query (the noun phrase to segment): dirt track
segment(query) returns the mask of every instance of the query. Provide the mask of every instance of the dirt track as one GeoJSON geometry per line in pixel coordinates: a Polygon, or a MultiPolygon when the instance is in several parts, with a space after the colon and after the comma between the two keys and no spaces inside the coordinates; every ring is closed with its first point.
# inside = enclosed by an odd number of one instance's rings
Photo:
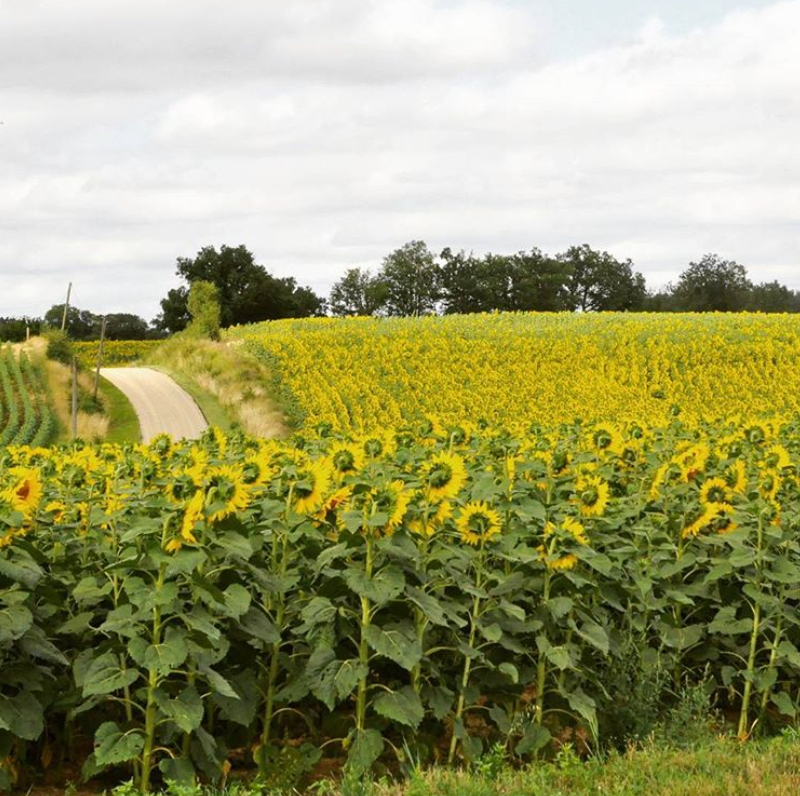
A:
{"type": "Polygon", "coordinates": [[[101,374],[128,397],[139,419],[143,441],[147,442],[160,433],[167,433],[176,438],[197,438],[207,427],[207,422],[194,400],[166,374],[149,368],[135,367],[101,369],[101,374]]]}

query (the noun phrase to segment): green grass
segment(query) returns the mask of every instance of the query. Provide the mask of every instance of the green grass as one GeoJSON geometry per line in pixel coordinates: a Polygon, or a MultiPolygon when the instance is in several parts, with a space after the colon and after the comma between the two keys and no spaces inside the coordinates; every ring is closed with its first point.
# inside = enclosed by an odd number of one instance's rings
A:
{"type": "MultiPolygon", "coordinates": [[[[583,761],[567,745],[551,763],[535,763],[521,770],[507,767],[499,756],[490,755],[478,761],[471,771],[449,771],[437,768],[412,773],[404,782],[375,782],[347,776],[341,782],[321,781],[304,790],[280,790],[263,784],[232,781],[222,789],[171,785],[168,796],[298,796],[302,793],[311,796],[774,796],[794,796],[800,792],[800,737],[794,732],[783,737],[743,744],[732,738],[708,739],[688,749],[651,745],[624,753],[583,761]]],[[[112,791],[112,796],[135,796],[132,786],[122,786],[112,791]]]]}
{"type": "Polygon", "coordinates": [[[135,411],[129,400],[118,388],[105,378],[101,376],[99,389],[104,409],[108,417],[109,423],[105,441],[113,443],[134,442],[141,442],[141,431],[139,421],[135,411]]]}

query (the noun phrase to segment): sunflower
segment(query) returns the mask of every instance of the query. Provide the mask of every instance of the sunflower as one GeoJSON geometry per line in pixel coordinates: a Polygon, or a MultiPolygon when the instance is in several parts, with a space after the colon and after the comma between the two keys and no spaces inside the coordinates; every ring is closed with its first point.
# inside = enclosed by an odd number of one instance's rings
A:
{"type": "Polygon", "coordinates": [[[706,480],[700,490],[700,501],[702,505],[730,504],[734,493],[724,478],[716,477],[706,480]]]}
{"type": "Polygon", "coordinates": [[[215,522],[240,512],[247,508],[250,502],[251,494],[246,484],[243,467],[235,465],[219,465],[208,471],[208,500],[210,506],[216,506],[215,510],[209,515],[209,521],[215,522]]]}
{"type": "Polygon", "coordinates": [[[743,494],[746,489],[748,480],[747,475],[747,469],[743,460],[737,460],[726,467],[723,473],[723,477],[729,489],[736,494],[743,494]]]}
{"type": "Polygon", "coordinates": [[[338,442],[331,448],[328,458],[332,469],[336,476],[340,477],[355,474],[363,467],[366,455],[363,448],[355,444],[348,442],[338,442]]]}
{"type": "Polygon", "coordinates": [[[762,464],[764,468],[780,472],[792,466],[791,458],[789,452],[782,445],[776,444],[770,447],[762,464]]]}
{"type": "Polygon", "coordinates": [[[549,522],[545,525],[543,533],[545,544],[538,547],[540,559],[544,562],[548,569],[555,570],[566,570],[574,568],[578,560],[573,553],[558,550],[564,542],[568,546],[576,544],[587,547],[589,543],[583,524],[572,518],[566,516],[559,525],[549,522]]]}
{"type": "Polygon", "coordinates": [[[186,541],[190,543],[196,543],[196,538],[194,535],[194,531],[198,523],[205,518],[205,494],[201,491],[197,491],[187,504],[181,524],[181,537],[186,541]]]}
{"type": "Polygon", "coordinates": [[[324,502],[326,492],[328,491],[331,477],[330,464],[323,460],[319,460],[310,464],[298,467],[296,474],[292,481],[292,510],[299,514],[313,514],[321,508],[324,502]]]}
{"type": "Polygon", "coordinates": [[[579,479],[576,484],[576,499],[581,514],[586,517],[598,517],[603,515],[609,503],[609,484],[598,476],[586,476],[579,479]]]}
{"type": "Polygon", "coordinates": [[[501,532],[501,521],[499,513],[493,509],[485,501],[471,501],[464,506],[456,522],[456,528],[464,542],[474,546],[485,543],[490,540],[501,532]]]}
{"type": "Polygon", "coordinates": [[[244,478],[244,482],[249,488],[254,489],[264,486],[274,474],[275,470],[274,466],[270,463],[268,454],[264,451],[259,451],[250,454],[245,458],[243,468],[244,478]]]}
{"type": "Polygon", "coordinates": [[[337,512],[340,507],[347,503],[352,496],[352,488],[349,486],[345,486],[334,492],[325,499],[321,507],[314,515],[317,522],[320,523],[327,522],[333,525],[337,525],[337,512]]]}
{"type": "Polygon", "coordinates": [[[704,471],[710,455],[710,450],[708,445],[704,443],[697,443],[684,446],[673,458],[673,462],[677,464],[680,469],[681,475],[684,482],[688,483],[694,480],[698,475],[704,471]]]}
{"type": "Polygon", "coordinates": [[[363,452],[367,458],[374,459],[391,455],[394,452],[396,445],[395,441],[390,434],[376,433],[365,436],[358,442],[358,446],[363,452]]]}
{"type": "Polygon", "coordinates": [[[466,482],[467,475],[464,460],[458,455],[444,451],[436,454],[421,467],[421,477],[428,499],[434,503],[453,498],[460,492],[466,482]]]}
{"type": "Polygon", "coordinates": [[[408,527],[414,533],[425,538],[429,538],[434,535],[439,528],[451,517],[453,512],[452,505],[449,501],[445,500],[435,504],[430,503],[421,510],[418,517],[410,521],[408,527]]]}
{"type": "Polygon", "coordinates": [[[726,503],[707,503],[702,508],[700,512],[690,524],[685,526],[681,534],[682,538],[696,537],[703,531],[707,529],[715,530],[720,533],[727,533],[735,529],[735,525],[730,517],[734,507],[726,503]]]}
{"type": "Polygon", "coordinates": [[[189,462],[184,469],[184,474],[198,487],[204,485],[208,468],[209,456],[206,451],[198,447],[193,446],[189,451],[188,456],[189,462]]]}
{"type": "Polygon", "coordinates": [[[768,470],[761,473],[759,485],[759,491],[762,497],[769,501],[774,501],[782,485],[782,479],[777,471],[768,470]]]}
{"type": "Polygon", "coordinates": [[[617,454],[621,452],[623,447],[623,439],[619,430],[614,426],[607,424],[602,424],[594,427],[591,434],[591,440],[595,448],[600,452],[617,454]]]}
{"type": "Polygon", "coordinates": [[[40,473],[37,469],[22,467],[14,467],[8,471],[14,481],[3,493],[3,497],[11,506],[13,510],[21,513],[28,520],[38,507],[41,500],[43,489],[40,473]]]}

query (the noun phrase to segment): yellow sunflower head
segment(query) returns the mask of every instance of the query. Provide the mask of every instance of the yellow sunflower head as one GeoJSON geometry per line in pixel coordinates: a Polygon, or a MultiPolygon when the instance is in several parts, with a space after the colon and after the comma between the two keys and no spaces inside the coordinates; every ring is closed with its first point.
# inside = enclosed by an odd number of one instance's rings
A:
{"type": "Polygon", "coordinates": [[[382,433],[367,434],[359,441],[358,446],[368,459],[375,459],[388,457],[393,454],[396,449],[396,442],[390,434],[382,433]]]}
{"type": "Polygon", "coordinates": [[[723,477],[729,489],[736,494],[743,494],[747,487],[748,479],[747,468],[745,463],[742,459],[738,459],[726,467],[723,473],[723,477]]]}
{"type": "Polygon", "coordinates": [[[436,504],[425,501],[421,507],[417,516],[409,522],[409,529],[417,535],[427,538],[432,537],[444,524],[452,515],[453,512],[452,505],[449,501],[445,500],[436,504]]]}
{"type": "Polygon", "coordinates": [[[790,455],[786,448],[779,444],[775,444],[768,449],[762,465],[766,469],[773,470],[779,473],[791,467],[792,463],[790,455]]]}
{"type": "Polygon", "coordinates": [[[330,485],[331,475],[330,464],[323,460],[318,460],[311,463],[302,464],[295,468],[289,480],[291,485],[291,500],[292,510],[299,514],[315,514],[323,505],[330,485]]]}
{"type": "Polygon", "coordinates": [[[456,528],[464,543],[475,546],[488,542],[501,533],[501,519],[499,513],[483,501],[471,501],[463,507],[456,521],[456,528]]]}
{"type": "Polygon", "coordinates": [[[41,501],[43,489],[40,473],[37,469],[25,467],[15,467],[8,470],[11,477],[9,486],[3,491],[3,497],[10,505],[14,511],[19,511],[27,520],[31,517],[38,507],[41,501]]]}
{"type": "Polygon", "coordinates": [[[357,473],[363,467],[366,455],[363,447],[353,443],[347,442],[338,442],[331,449],[329,453],[329,459],[333,473],[340,478],[357,473]]]}
{"type": "Polygon", "coordinates": [[[185,509],[181,524],[181,529],[180,534],[183,540],[190,543],[196,543],[196,538],[194,532],[199,522],[205,519],[205,495],[203,491],[197,491],[189,501],[185,509]]]}
{"type": "Polygon", "coordinates": [[[208,470],[208,483],[207,502],[210,509],[209,520],[215,522],[244,511],[249,505],[251,498],[251,493],[245,481],[244,472],[242,465],[219,465],[208,470]]]}
{"type": "Polygon", "coordinates": [[[464,461],[459,455],[445,451],[441,451],[430,458],[421,468],[421,477],[428,499],[434,503],[456,497],[466,483],[467,475],[464,461]]]}
{"type": "Polygon", "coordinates": [[[609,484],[598,476],[591,475],[580,478],[576,484],[576,500],[581,514],[586,517],[598,517],[604,514],[609,502],[610,491],[609,484]]]}
{"type": "Polygon", "coordinates": [[[608,424],[595,425],[590,434],[593,446],[598,452],[616,454],[620,453],[623,447],[623,438],[621,433],[615,426],[608,424]]]}
{"type": "Polygon", "coordinates": [[[733,496],[733,491],[724,478],[716,477],[705,480],[700,490],[700,501],[702,505],[717,504],[727,504],[731,503],[733,496]]]}
{"type": "Polygon", "coordinates": [[[569,551],[576,546],[588,546],[589,542],[584,526],[576,520],[570,517],[566,517],[558,524],[549,521],[545,526],[543,534],[544,542],[538,549],[540,559],[550,570],[566,570],[574,568],[578,560],[576,555],[569,551]]]}

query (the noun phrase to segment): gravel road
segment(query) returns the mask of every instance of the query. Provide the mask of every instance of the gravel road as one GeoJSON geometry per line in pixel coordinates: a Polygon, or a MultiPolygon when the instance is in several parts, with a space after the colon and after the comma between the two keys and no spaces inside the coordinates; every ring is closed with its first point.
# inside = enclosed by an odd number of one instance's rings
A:
{"type": "Polygon", "coordinates": [[[200,436],[208,425],[202,413],[190,395],[165,374],[154,369],[139,367],[103,368],[100,374],[123,392],[130,401],[139,419],[143,441],[148,442],[159,433],[168,433],[177,439],[184,438],[194,439],[200,436]]]}

